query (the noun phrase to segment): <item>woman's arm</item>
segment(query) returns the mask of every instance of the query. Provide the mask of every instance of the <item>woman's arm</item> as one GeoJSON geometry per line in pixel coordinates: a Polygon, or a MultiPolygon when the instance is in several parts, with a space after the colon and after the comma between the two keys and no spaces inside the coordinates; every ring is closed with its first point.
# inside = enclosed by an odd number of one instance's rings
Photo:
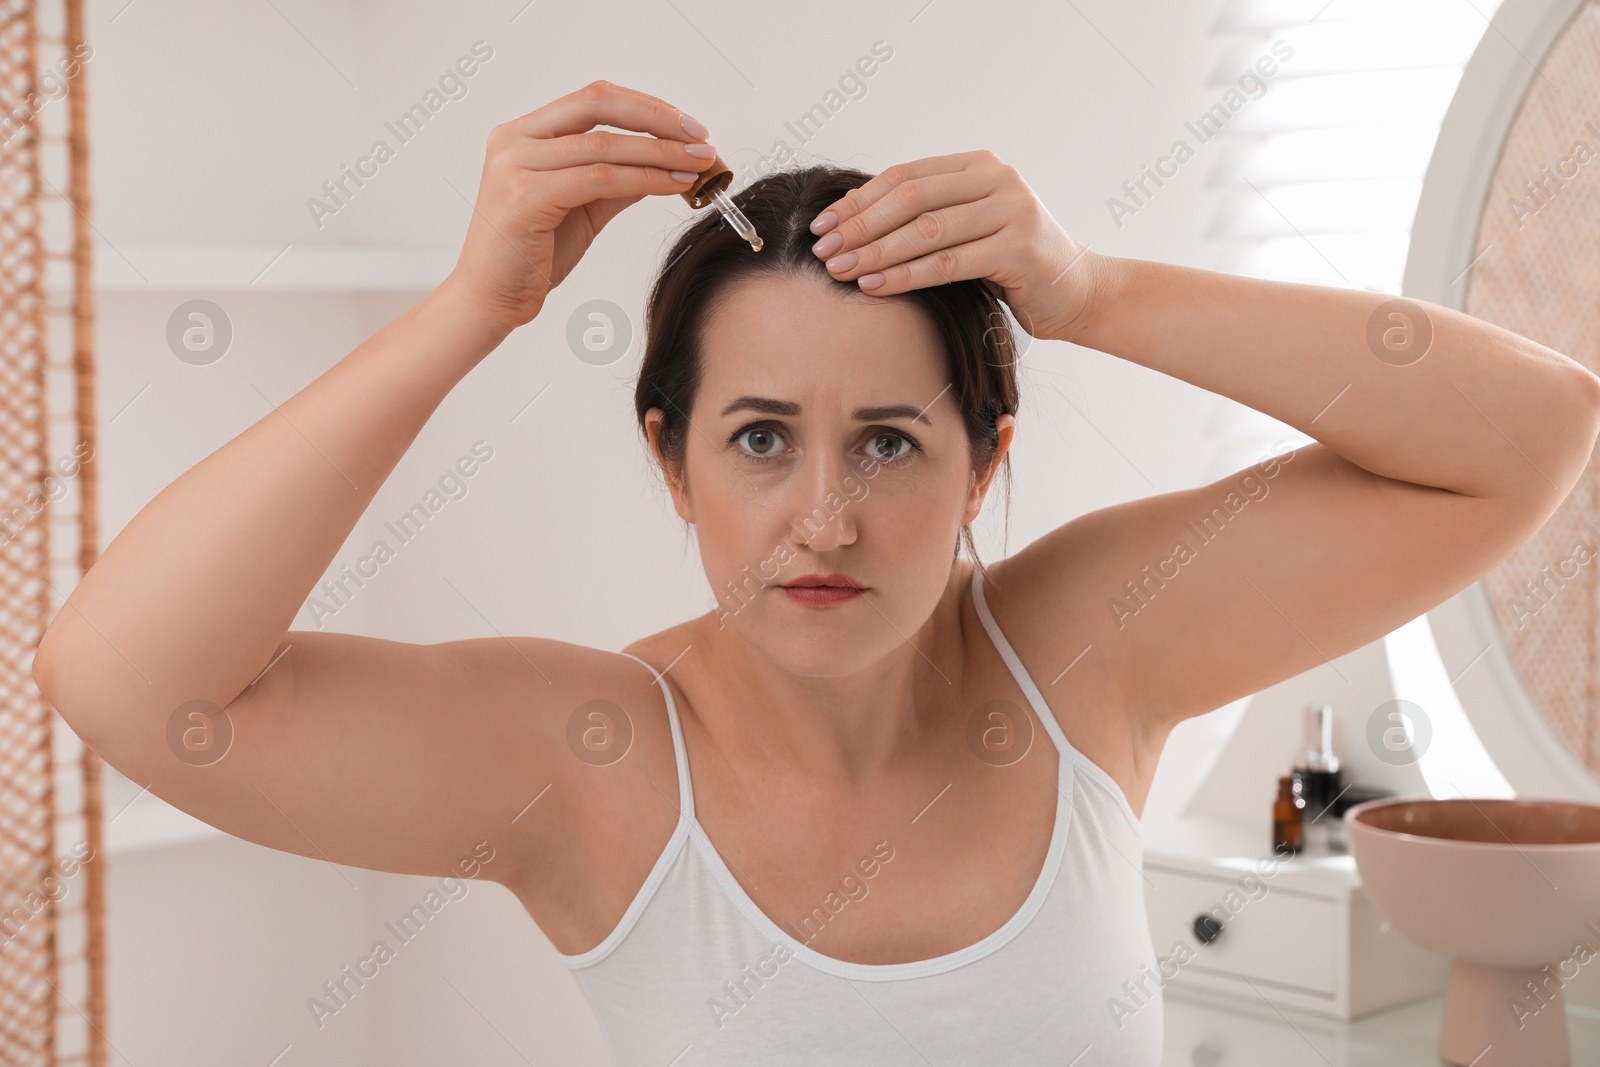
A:
{"type": "Polygon", "coordinates": [[[289,626],[384,481],[448,392],[503,337],[446,282],[310,383],[161,491],[129,521],[83,578],[48,628],[36,654],[34,672],[54,704],[75,726],[91,715],[111,715],[130,699],[170,709],[195,698],[225,706],[241,693],[282,649],[289,626]]]}
{"type": "Polygon", "coordinates": [[[1012,609],[1040,628],[1039,641],[1056,652],[1051,678],[1087,649],[1082,665],[1113,681],[1132,717],[1158,742],[1179,719],[1208,711],[1363,646],[1447,599],[1502,561],[1550,517],[1585,468],[1600,430],[1600,379],[1574,361],[1526,338],[1443,306],[1368,292],[1244,278],[1205,270],[1087,253],[1081,277],[1099,279],[1075,327],[1058,336],[1168,374],[1262,411],[1317,440],[1206,486],[1151,496],[1080,516],[1005,561],[1012,609]]]}
{"type": "MultiPolygon", "coordinates": [[[[542,821],[510,819],[547,780],[563,750],[557,716],[540,714],[548,687],[528,669],[524,685],[538,697],[513,706],[494,683],[495,674],[516,676],[497,640],[422,646],[335,633],[288,631],[292,621],[378,489],[444,396],[501,338],[449,281],[157,494],[114,539],[52,620],[35,655],[33,675],[46,699],[105,761],[162,799],[228,833],[281,850],[338,863],[418,874],[469,873],[463,862],[498,881],[538,847],[542,821]],[[483,758],[514,746],[529,754],[519,765],[483,758]]],[[[596,663],[577,671],[548,650],[521,649],[546,671],[600,686],[596,663]]]]}
{"type": "Polygon", "coordinates": [[[1256,279],[1163,263],[1090,254],[1103,290],[1077,326],[1058,338],[1106,352],[1236,400],[1310,435],[1344,459],[1376,475],[1473,497],[1555,506],[1588,461],[1600,401],[1600,380],[1578,363],[1529,339],[1451,308],[1377,293],[1256,279]]]}
{"type": "Polygon", "coordinates": [[[34,658],[34,678],[50,703],[107,762],[170,803],[235,835],[290,852],[366,867],[411,873],[446,872],[484,840],[502,854],[490,876],[503,878],[571,830],[563,817],[585,809],[583,791],[612,784],[567,747],[567,718],[588,701],[606,700],[632,715],[652,696],[641,668],[619,656],[553,640],[499,638],[416,645],[349,635],[288,631],[293,618],[394,466],[449,391],[514,327],[530,320],[611,216],[646,195],[678,195],[687,185],[668,171],[702,169],[710,160],[685,154],[689,137],[675,108],[641,93],[597,82],[494,130],[462,256],[447,281],[308,385],[163,489],[119,532],[49,625],[34,658]],[[205,736],[207,716],[187,717],[196,700],[224,709],[234,738],[220,758],[189,758],[182,735],[205,736]],[[546,786],[555,787],[534,818],[514,819],[546,786]],[[589,133],[598,124],[655,134],[589,133]]]}

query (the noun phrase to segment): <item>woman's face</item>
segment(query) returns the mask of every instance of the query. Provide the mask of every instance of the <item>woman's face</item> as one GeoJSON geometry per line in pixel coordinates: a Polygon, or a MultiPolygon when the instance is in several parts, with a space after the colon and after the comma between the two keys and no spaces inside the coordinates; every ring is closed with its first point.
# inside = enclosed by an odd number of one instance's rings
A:
{"type": "MultiPolygon", "coordinates": [[[[925,624],[946,587],[960,527],[975,518],[999,459],[978,478],[936,331],[910,301],[834,292],[821,277],[753,278],[738,284],[708,318],[704,333],[704,372],[691,414],[682,481],[672,485],[678,515],[695,524],[703,564],[719,604],[712,615],[790,670],[804,676],[846,676],[870,666],[901,646],[925,624]],[[781,587],[807,575],[843,575],[866,587],[860,594],[823,607],[801,602],[781,587]]],[[[1012,419],[1002,416],[1001,457],[1009,444],[1012,419]]],[[[654,438],[657,414],[647,424],[654,438]]]]}

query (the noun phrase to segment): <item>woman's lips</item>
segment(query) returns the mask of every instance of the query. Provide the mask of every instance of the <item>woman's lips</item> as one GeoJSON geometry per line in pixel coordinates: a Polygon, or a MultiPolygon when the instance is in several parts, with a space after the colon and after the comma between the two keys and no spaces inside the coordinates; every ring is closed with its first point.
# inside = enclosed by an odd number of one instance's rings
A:
{"type": "Polygon", "coordinates": [[[862,590],[840,586],[781,586],[782,590],[793,600],[803,604],[815,606],[829,606],[846,602],[861,595],[862,590]]]}

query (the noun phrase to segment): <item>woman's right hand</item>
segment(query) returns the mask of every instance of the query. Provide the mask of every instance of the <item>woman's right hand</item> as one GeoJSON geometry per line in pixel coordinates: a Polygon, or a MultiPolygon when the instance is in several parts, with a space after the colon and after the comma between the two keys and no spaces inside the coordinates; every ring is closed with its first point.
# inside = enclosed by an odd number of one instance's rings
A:
{"type": "Polygon", "coordinates": [[[657,97],[600,80],[492,130],[477,199],[462,252],[446,283],[506,333],[536,317],[547,296],[572,270],[602,228],[623,209],[648,195],[678,195],[690,189],[694,177],[709,166],[716,150],[704,142],[706,128],[657,97]],[[598,124],[655,135],[644,137],[593,129],[598,124]],[[692,175],[682,181],[672,173],[692,175]]]}

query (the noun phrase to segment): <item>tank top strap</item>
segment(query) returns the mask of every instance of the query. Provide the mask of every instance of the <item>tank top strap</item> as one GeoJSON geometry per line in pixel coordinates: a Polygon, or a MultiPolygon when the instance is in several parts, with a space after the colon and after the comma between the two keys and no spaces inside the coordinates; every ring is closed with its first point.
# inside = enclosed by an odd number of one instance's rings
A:
{"type": "Polygon", "coordinates": [[[989,610],[984,594],[981,568],[973,566],[971,589],[974,607],[991,641],[996,648],[1062,757],[1077,760],[1080,756],[1068,740],[1040,691],[989,610]]]}
{"type": "Polygon", "coordinates": [[[694,817],[693,792],[683,735],[673,695],[662,674],[647,662],[630,653],[622,652],[621,654],[635,660],[647,668],[664,694],[676,763],[679,793],[680,822],[692,821],[694,817]]]}
{"type": "Polygon", "coordinates": [[[1105,770],[1072,744],[1049,707],[1041,691],[1025,668],[1017,654],[990,612],[984,596],[982,572],[974,565],[971,587],[974,606],[986,631],[1062,757],[1069,760],[1109,793],[1118,809],[1136,830],[1139,825],[1139,817],[1132,809],[1122,788],[1105,770]]]}

